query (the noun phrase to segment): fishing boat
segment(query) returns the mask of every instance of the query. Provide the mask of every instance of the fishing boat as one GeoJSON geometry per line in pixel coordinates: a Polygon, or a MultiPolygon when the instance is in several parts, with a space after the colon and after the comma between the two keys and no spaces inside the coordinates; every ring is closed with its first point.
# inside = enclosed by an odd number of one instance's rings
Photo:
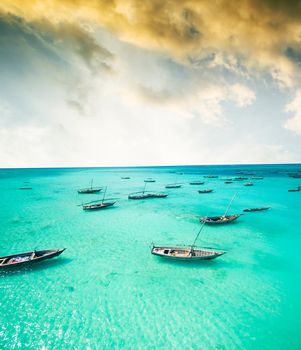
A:
{"type": "Polygon", "coordinates": [[[31,187],[20,187],[19,190],[30,190],[33,188],[31,187]]]}
{"type": "Polygon", "coordinates": [[[146,182],[142,191],[132,193],[128,195],[128,199],[133,199],[137,200],[142,199],[159,198],[165,198],[169,195],[168,194],[157,192],[146,191],[146,187],[147,183],[146,182]]]}
{"type": "Polygon", "coordinates": [[[203,190],[198,190],[198,193],[203,194],[210,193],[214,191],[213,189],[205,189],[203,190]]]}
{"type": "Polygon", "coordinates": [[[251,186],[255,185],[251,182],[247,182],[249,183],[245,183],[244,186],[251,186]]]}
{"type": "Polygon", "coordinates": [[[255,176],[253,176],[252,179],[257,180],[265,179],[263,177],[255,176]]]}
{"type": "Polygon", "coordinates": [[[235,177],[234,180],[239,181],[247,180],[249,178],[247,177],[235,177]]]}
{"type": "Polygon", "coordinates": [[[182,184],[175,183],[173,184],[167,184],[165,187],[165,188],[170,189],[177,188],[181,188],[182,186],[182,184]]]}
{"type": "Polygon", "coordinates": [[[226,181],[223,183],[228,184],[232,184],[234,182],[232,181],[226,181]]]}
{"type": "Polygon", "coordinates": [[[143,181],[147,183],[152,183],[156,182],[156,180],[152,178],[148,178],[143,181]]]}
{"type": "Polygon", "coordinates": [[[103,189],[99,187],[93,187],[93,178],[91,181],[91,186],[88,188],[79,189],[78,192],[80,194],[88,194],[97,193],[101,191],[103,189]]]}
{"type": "Polygon", "coordinates": [[[4,256],[0,257],[0,269],[3,268],[14,267],[22,265],[22,266],[25,265],[38,262],[44,260],[56,257],[63,253],[65,249],[65,248],[61,249],[55,249],[34,251],[16,254],[4,256]]]}
{"type": "Polygon", "coordinates": [[[193,181],[188,184],[193,185],[202,185],[205,183],[201,181],[193,181]]]}
{"type": "Polygon", "coordinates": [[[93,201],[88,203],[82,204],[83,210],[98,210],[107,208],[112,206],[117,202],[115,201],[111,201],[107,202],[103,201],[105,200],[106,190],[107,192],[107,187],[106,187],[104,192],[103,197],[101,201],[93,201]]]}
{"type": "Polygon", "coordinates": [[[201,217],[200,220],[202,223],[213,224],[223,224],[232,222],[240,217],[243,214],[235,214],[229,215],[227,214],[236,195],[236,193],[235,193],[228,205],[226,210],[224,214],[220,216],[211,216],[201,217]]]}
{"type": "Polygon", "coordinates": [[[270,207],[261,207],[257,208],[249,208],[242,210],[245,212],[251,212],[264,211],[270,209],[270,207]]]}
{"type": "Polygon", "coordinates": [[[131,178],[127,176],[125,177],[121,177],[121,179],[129,179],[131,178]]]}
{"type": "Polygon", "coordinates": [[[230,215],[214,216],[208,216],[200,218],[200,221],[204,223],[211,224],[222,224],[229,223],[237,219],[242,215],[240,214],[234,214],[230,215]]]}
{"type": "Polygon", "coordinates": [[[205,175],[204,178],[210,178],[208,179],[218,178],[218,176],[216,175],[205,175]]]}
{"type": "Polygon", "coordinates": [[[188,261],[211,260],[216,258],[224,254],[226,252],[213,250],[208,248],[198,248],[195,244],[204,225],[203,224],[196,237],[192,245],[190,246],[156,246],[152,243],[151,250],[151,254],[162,257],[170,259],[188,261]]]}
{"type": "Polygon", "coordinates": [[[301,190],[298,188],[294,189],[288,189],[288,192],[298,192],[301,190]]]}
{"type": "Polygon", "coordinates": [[[164,198],[168,196],[168,194],[163,193],[151,192],[145,191],[141,191],[139,192],[131,193],[128,197],[128,199],[134,199],[138,200],[141,199],[158,198],[164,198]]]}

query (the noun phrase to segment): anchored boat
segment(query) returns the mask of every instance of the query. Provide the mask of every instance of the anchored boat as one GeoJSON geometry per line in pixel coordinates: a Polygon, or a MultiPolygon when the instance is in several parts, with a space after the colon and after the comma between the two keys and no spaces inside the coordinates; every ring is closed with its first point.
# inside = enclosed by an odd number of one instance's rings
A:
{"type": "Polygon", "coordinates": [[[129,194],[128,199],[133,199],[137,200],[142,199],[159,198],[164,198],[168,196],[168,194],[157,192],[146,191],[146,187],[147,183],[145,183],[143,191],[136,192],[129,194]]]}
{"type": "Polygon", "coordinates": [[[196,236],[194,241],[192,245],[190,246],[155,246],[153,243],[151,249],[151,254],[161,257],[177,260],[191,261],[206,260],[211,260],[216,258],[226,253],[222,251],[216,251],[211,249],[205,248],[197,248],[195,244],[204,226],[204,223],[196,236]]]}
{"type": "Polygon", "coordinates": [[[251,186],[255,185],[251,182],[247,182],[249,183],[245,183],[244,186],[251,186]]]}
{"type": "Polygon", "coordinates": [[[242,210],[245,212],[249,212],[264,211],[270,209],[270,207],[261,207],[257,208],[249,208],[242,210]]]}
{"type": "Polygon", "coordinates": [[[241,214],[234,214],[232,215],[213,216],[210,217],[210,216],[200,218],[200,221],[204,223],[211,224],[222,224],[229,223],[235,220],[241,216],[241,214]]]}
{"type": "Polygon", "coordinates": [[[201,181],[193,181],[188,184],[193,185],[202,185],[205,183],[201,181]]]}
{"type": "Polygon", "coordinates": [[[206,189],[202,190],[198,190],[198,193],[202,194],[209,193],[213,192],[215,190],[211,189],[206,189]]]}
{"type": "Polygon", "coordinates": [[[107,192],[107,188],[106,186],[102,200],[94,201],[86,203],[81,206],[83,206],[83,210],[96,210],[105,209],[105,208],[113,206],[116,202],[117,201],[111,201],[107,202],[103,201],[105,200],[106,190],[107,192]]]}
{"type": "Polygon", "coordinates": [[[144,180],[144,182],[149,183],[157,182],[156,181],[156,180],[152,178],[148,178],[144,180]]]}
{"type": "Polygon", "coordinates": [[[4,256],[0,257],[0,269],[4,268],[20,266],[21,265],[25,265],[38,262],[58,256],[64,252],[65,248],[61,249],[57,249],[45,250],[33,251],[22,253],[4,256]]]}
{"type": "Polygon", "coordinates": [[[200,220],[202,223],[213,224],[223,224],[232,222],[240,217],[243,214],[237,214],[227,215],[227,214],[236,195],[236,193],[235,193],[230,202],[224,214],[225,215],[217,216],[211,216],[201,217],[200,220]]]}
{"type": "Polygon", "coordinates": [[[101,191],[103,189],[99,187],[93,187],[93,178],[91,181],[91,186],[88,188],[79,189],[78,192],[80,194],[88,194],[97,193],[101,191]]]}

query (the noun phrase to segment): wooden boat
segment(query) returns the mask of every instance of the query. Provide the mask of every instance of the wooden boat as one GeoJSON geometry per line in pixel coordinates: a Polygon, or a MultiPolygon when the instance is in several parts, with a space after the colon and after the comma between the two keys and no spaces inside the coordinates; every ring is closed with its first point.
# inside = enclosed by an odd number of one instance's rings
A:
{"type": "Polygon", "coordinates": [[[251,212],[262,211],[270,209],[270,207],[261,207],[257,208],[249,208],[242,210],[245,212],[251,212]]]}
{"type": "Polygon", "coordinates": [[[107,187],[106,186],[103,197],[101,201],[94,201],[87,203],[83,204],[83,210],[98,210],[107,208],[113,206],[116,202],[117,201],[104,202],[107,189],[107,187]]]}
{"type": "Polygon", "coordinates": [[[249,178],[245,177],[235,177],[234,180],[239,181],[247,180],[249,178]]]}
{"type": "Polygon", "coordinates": [[[301,190],[298,188],[294,189],[288,189],[288,192],[298,192],[301,190]]]}
{"type": "Polygon", "coordinates": [[[167,258],[172,259],[189,261],[206,260],[211,260],[216,258],[226,253],[224,252],[218,252],[213,250],[203,249],[196,249],[192,247],[177,247],[157,246],[153,246],[151,250],[151,254],[158,256],[167,258]]]}
{"type": "Polygon", "coordinates": [[[181,188],[182,186],[182,184],[179,184],[176,183],[172,184],[167,184],[165,187],[165,188],[170,189],[177,188],[181,188]]]}
{"type": "Polygon", "coordinates": [[[29,264],[52,258],[58,256],[64,252],[65,248],[61,249],[56,249],[46,250],[34,251],[16,254],[4,256],[0,257],[0,269],[3,268],[13,267],[26,265],[29,264]]]}
{"type": "Polygon", "coordinates": [[[207,224],[223,224],[232,222],[237,219],[242,215],[240,214],[234,214],[230,215],[214,216],[209,216],[200,218],[200,221],[207,224]]]}
{"type": "Polygon", "coordinates": [[[155,181],[157,180],[150,178],[148,178],[144,180],[144,182],[149,183],[157,182],[155,181]]]}
{"type": "Polygon", "coordinates": [[[250,182],[246,183],[245,182],[244,186],[253,186],[254,184],[250,182]]]}
{"type": "Polygon", "coordinates": [[[205,175],[204,178],[208,178],[213,179],[214,178],[218,178],[218,176],[216,175],[205,175]]]}
{"type": "Polygon", "coordinates": [[[232,181],[226,181],[223,183],[228,184],[230,184],[234,182],[232,181]]]}
{"type": "Polygon", "coordinates": [[[121,177],[121,179],[130,179],[130,177],[126,177],[128,176],[124,177],[121,177]]]}
{"type": "Polygon", "coordinates": [[[97,188],[98,187],[93,187],[93,178],[91,181],[91,186],[89,188],[85,188],[78,190],[78,193],[81,194],[88,194],[97,193],[101,191],[103,189],[99,187],[97,188]]]}
{"type": "Polygon", "coordinates": [[[252,179],[257,180],[265,179],[263,177],[253,176],[252,179]]]}
{"type": "Polygon", "coordinates": [[[209,193],[213,192],[215,190],[211,189],[206,189],[202,190],[198,190],[198,193],[202,194],[209,193]]]}
{"type": "Polygon", "coordinates": [[[132,193],[128,196],[128,199],[134,199],[138,200],[141,199],[158,198],[164,198],[168,196],[168,194],[153,192],[142,191],[138,192],[132,193]]]}
{"type": "Polygon", "coordinates": [[[133,199],[137,200],[142,199],[159,198],[164,198],[168,196],[168,194],[157,192],[146,191],[146,187],[147,183],[145,183],[143,190],[143,191],[136,192],[129,194],[128,199],[133,199]]]}
{"type": "Polygon", "coordinates": [[[188,184],[193,185],[202,185],[205,183],[201,181],[193,181],[188,184]]]}
{"type": "Polygon", "coordinates": [[[19,190],[30,190],[33,188],[31,187],[20,187],[19,190]]]}
{"type": "Polygon", "coordinates": [[[193,244],[190,246],[155,246],[153,243],[151,249],[151,254],[161,257],[177,260],[191,261],[206,260],[210,260],[218,257],[226,253],[222,251],[219,252],[211,249],[206,248],[196,249],[196,242],[205,224],[203,223],[194,240],[193,244]]]}

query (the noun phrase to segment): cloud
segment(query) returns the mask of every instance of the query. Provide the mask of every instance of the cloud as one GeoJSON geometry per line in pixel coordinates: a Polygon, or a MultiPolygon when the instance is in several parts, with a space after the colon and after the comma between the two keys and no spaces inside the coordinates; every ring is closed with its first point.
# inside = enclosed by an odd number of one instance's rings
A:
{"type": "Polygon", "coordinates": [[[285,110],[287,113],[291,113],[294,115],[286,121],[284,125],[285,127],[286,128],[298,134],[301,134],[301,89],[300,89],[296,92],[295,96],[292,101],[287,104],[285,110]]]}
{"type": "Polygon", "coordinates": [[[83,57],[87,54],[87,62],[89,63],[94,51],[92,41],[88,46],[82,45],[81,35],[83,31],[77,32],[73,28],[83,26],[91,29],[94,25],[101,26],[118,35],[120,39],[145,48],[157,50],[168,53],[171,57],[185,64],[205,64],[209,66],[216,65],[244,74],[248,71],[250,76],[269,71],[270,76],[282,86],[292,86],[300,76],[299,68],[301,9],[298,0],[288,1],[271,1],[247,0],[238,2],[233,0],[210,1],[194,0],[168,1],[154,0],[150,1],[132,0],[117,0],[113,1],[99,0],[53,0],[46,2],[42,0],[2,0],[0,4],[0,12],[14,14],[23,18],[30,22],[48,22],[58,27],[66,25],[72,26],[72,31],[59,31],[70,38],[70,34],[74,35],[79,45],[75,48],[83,57]]]}

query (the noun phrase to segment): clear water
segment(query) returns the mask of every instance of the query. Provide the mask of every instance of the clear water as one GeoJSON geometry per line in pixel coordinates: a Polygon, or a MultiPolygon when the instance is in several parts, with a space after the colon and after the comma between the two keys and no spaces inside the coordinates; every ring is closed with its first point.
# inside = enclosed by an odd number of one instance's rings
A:
{"type": "Polygon", "coordinates": [[[301,349],[301,288],[300,259],[301,237],[300,227],[301,205],[301,192],[288,193],[288,189],[301,185],[301,180],[288,177],[287,172],[301,171],[301,165],[270,166],[170,167],[152,168],[32,169],[0,170],[1,219],[1,255],[46,248],[67,247],[65,253],[58,258],[41,263],[33,267],[0,272],[0,349],[250,349],[301,349]],[[199,216],[223,213],[234,193],[238,193],[229,213],[237,213],[248,207],[271,206],[269,211],[246,214],[230,225],[204,228],[198,244],[227,250],[227,254],[213,261],[197,263],[178,262],[163,260],[150,254],[149,243],[153,241],[159,244],[190,244],[200,227],[199,216]],[[95,185],[108,185],[108,197],[119,197],[118,203],[110,209],[96,212],[84,212],[78,203],[99,198],[99,194],[79,195],[76,190],[89,184],[92,177],[95,185]],[[185,184],[182,188],[168,190],[169,196],[165,199],[129,201],[127,195],[142,188],[144,177],[154,177],[157,183],[147,185],[149,189],[165,191],[164,185],[176,181],[176,172],[184,172],[177,179],[185,184]],[[227,185],[219,179],[204,179],[204,186],[191,186],[187,182],[201,179],[204,174],[217,174],[221,177],[228,177],[241,170],[266,177],[262,180],[254,180],[254,187],[244,187],[242,181],[227,185]],[[212,194],[197,194],[197,188],[215,188],[212,194]],[[24,181],[30,181],[31,190],[20,191],[24,181]],[[131,180],[121,180],[120,176],[130,176],[131,180]]]}

